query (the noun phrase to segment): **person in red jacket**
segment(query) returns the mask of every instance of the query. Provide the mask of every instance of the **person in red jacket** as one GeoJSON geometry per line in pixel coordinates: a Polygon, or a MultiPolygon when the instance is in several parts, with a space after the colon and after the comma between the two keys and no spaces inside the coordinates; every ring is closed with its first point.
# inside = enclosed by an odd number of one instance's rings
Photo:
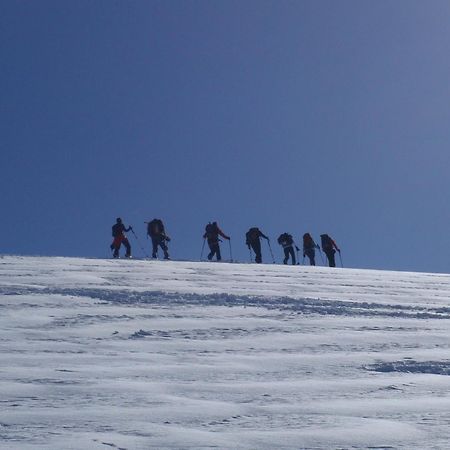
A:
{"type": "Polygon", "coordinates": [[[125,234],[125,233],[133,229],[130,225],[127,229],[123,224],[121,218],[117,218],[115,223],[112,227],[112,235],[114,239],[110,247],[112,251],[114,249],[113,255],[114,259],[119,257],[119,250],[122,244],[126,247],[126,251],[125,257],[130,258],[131,256],[131,247],[129,242],[125,234]]]}
{"type": "Polygon", "coordinates": [[[208,245],[210,249],[210,252],[207,257],[210,262],[215,254],[217,261],[221,260],[220,246],[219,243],[220,242],[219,235],[225,239],[230,241],[230,237],[224,234],[217,224],[217,222],[212,223],[208,223],[205,228],[205,232],[203,236],[204,239],[207,239],[208,245]]]}

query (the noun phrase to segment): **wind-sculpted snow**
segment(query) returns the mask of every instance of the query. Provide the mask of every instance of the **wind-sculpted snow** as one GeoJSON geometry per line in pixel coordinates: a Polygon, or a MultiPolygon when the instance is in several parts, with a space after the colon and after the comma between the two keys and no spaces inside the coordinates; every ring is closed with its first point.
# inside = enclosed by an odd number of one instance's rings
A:
{"type": "Polygon", "coordinates": [[[15,450],[42,449],[219,449],[450,448],[450,337],[450,277],[442,274],[423,274],[264,265],[23,257],[0,257],[0,448],[15,450]]]}
{"type": "Polygon", "coordinates": [[[384,362],[380,362],[368,366],[368,370],[372,370],[380,372],[393,372],[416,373],[431,374],[446,375],[450,375],[450,360],[444,361],[416,361],[407,359],[402,361],[384,362]]]}
{"type": "Polygon", "coordinates": [[[433,307],[395,304],[358,302],[352,301],[325,300],[309,298],[271,297],[234,295],[230,294],[210,294],[206,295],[169,293],[160,291],[152,292],[144,292],[128,290],[124,291],[101,289],[94,289],[28,288],[16,289],[0,288],[0,295],[25,295],[29,294],[52,295],[60,295],[70,297],[87,297],[102,301],[119,304],[140,304],[174,306],[174,307],[182,305],[201,306],[257,307],[295,312],[301,314],[334,315],[365,316],[389,316],[401,318],[444,319],[450,319],[450,307],[433,307]]]}

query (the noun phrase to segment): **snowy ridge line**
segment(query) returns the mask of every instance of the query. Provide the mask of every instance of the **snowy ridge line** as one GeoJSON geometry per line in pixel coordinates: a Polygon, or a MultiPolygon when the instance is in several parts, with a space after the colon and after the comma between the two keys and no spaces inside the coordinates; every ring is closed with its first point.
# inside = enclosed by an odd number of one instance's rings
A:
{"type": "Polygon", "coordinates": [[[446,272],[437,272],[417,271],[397,269],[369,268],[349,267],[335,267],[331,268],[327,265],[317,264],[315,267],[308,264],[285,265],[281,262],[275,262],[265,261],[260,264],[246,260],[240,260],[236,259],[230,260],[225,258],[220,261],[210,261],[206,259],[184,258],[171,258],[168,260],[157,258],[138,256],[113,258],[108,256],[76,256],[54,255],[26,254],[18,254],[0,253],[0,258],[1,264],[8,264],[12,261],[16,262],[21,261],[38,260],[44,262],[67,261],[70,265],[74,262],[101,263],[106,263],[108,268],[113,266],[125,267],[129,265],[144,263],[169,265],[175,263],[185,264],[186,263],[199,264],[207,266],[239,266],[268,269],[274,268],[281,269],[286,268],[299,270],[304,269],[313,270],[319,273],[324,270],[328,273],[339,274],[357,272],[386,275],[393,274],[398,274],[406,276],[411,275],[426,275],[433,278],[446,278],[450,275],[446,272]]]}
{"type": "Polygon", "coordinates": [[[198,306],[260,307],[270,310],[290,311],[295,313],[306,314],[344,316],[370,316],[427,319],[450,319],[450,307],[427,307],[416,305],[383,304],[372,302],[365,302],[334,300],[324,300],[317,298],[293,298],[284,296],[276,297],[252,296],[221,293],[211,294],[175,293],[160,291],[148,291],[114,290],[87,288],[50,288],[28,287],[0,287],[0,295],[60,295],[70,297],[85,297],[110,303],[127,305],[138,304],[147,304],[159,306],[177,306],[181,305],[198,306]]]}

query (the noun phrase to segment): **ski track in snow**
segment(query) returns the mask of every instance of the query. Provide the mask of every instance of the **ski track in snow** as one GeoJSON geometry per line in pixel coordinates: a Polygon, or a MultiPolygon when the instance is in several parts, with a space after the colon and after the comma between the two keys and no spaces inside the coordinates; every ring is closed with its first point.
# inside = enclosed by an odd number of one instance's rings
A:
{"type": "Polygon", "coordinates": [[[450,275],[424,274],[315,267],[186,262],[171,262],[4,256],[0,258],[0,448],[15,450],[40,449],[180,449],[219,448],[230,449],[429,448],[450,449],[450,275]]]}

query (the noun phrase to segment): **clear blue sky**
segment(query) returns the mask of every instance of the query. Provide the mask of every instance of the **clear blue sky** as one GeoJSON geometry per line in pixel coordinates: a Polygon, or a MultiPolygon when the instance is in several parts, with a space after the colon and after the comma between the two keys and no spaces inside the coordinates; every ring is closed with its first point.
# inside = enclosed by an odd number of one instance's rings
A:
{"type": "MultiPolygon", "coordinates": [[[[172,238],[172,257],[199,259],[204,224],[215,219],[233,239],[234,257],[248,259],[243,233],[255,224],[272,237],[274,250],[281,255],[274,238],[286,230],[298,239],[307,230],[316,238],[328,231],[342,248],[345,265],[355,267],[449,272],[450,54],[450,4],[447,0],[335,1],[213,1],[13,0],[0,4],[0,118],[2,166],[1,186],[3,214],[0,252],[21,254],[109,256],[110,229],[117,216],[132,224],[146,247],[144,220],[162,217],[172,238]]],[[[136,257],[141,253],[130,235],[136,257]]]]}

